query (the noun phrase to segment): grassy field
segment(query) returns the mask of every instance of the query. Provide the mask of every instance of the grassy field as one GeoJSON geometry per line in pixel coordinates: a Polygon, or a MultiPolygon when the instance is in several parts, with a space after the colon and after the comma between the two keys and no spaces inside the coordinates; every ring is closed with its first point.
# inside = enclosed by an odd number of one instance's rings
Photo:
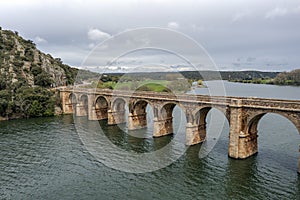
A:
{"type": "Polygon", "coordinates": [[[131,90],[145,91],[164,92],[168,92],[170,91],[169,87],[172,83],[172,81],[160,80],[147,80],[143,81],[136,81],[122,82],[118,82],[113,89],[126,90],[126,89],[131,90]]]}
{"type": "Polygon", "coordinates": [[[190,85],[190,84],[183,80],[176,80],[172,81],[164,80],[145,80],[141,81],[127,81],[121,82],[123,81],[116,82],[112,81],[102,82],[101,81],[97,83],[96,82],[92,83],[91,87],[95,87],[104,89],[105,88],[109,89],[122,90],[146,91],[161,92],[185,92],[189,90],[191,86],[190,85]]]}

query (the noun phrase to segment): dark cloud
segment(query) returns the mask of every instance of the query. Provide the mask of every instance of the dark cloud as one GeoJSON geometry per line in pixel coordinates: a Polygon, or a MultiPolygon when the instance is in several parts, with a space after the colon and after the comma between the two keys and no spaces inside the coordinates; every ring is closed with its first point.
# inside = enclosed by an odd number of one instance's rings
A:
{"type": "MultiPolygon", "coordinates": [[[[287,1],[280,0],[275,2],[271,0],[261,1],[256,0],[246,1],[231,0],[222,2],[216,0],[206,1],[186,0],[188,1],[160,0],[154,0],[137,1],[133,0],[121,1],[86,1],[76,0],[72,1],[56,0],[41,1],[33,0],[24,1],[13,0],[0,2],[0,26],[7,29],[17,30],[24,37],[35,41],[40,49],[57,57],[61,57],[66,63],[79,67],[91,50],[100,42],[122,31],[139,27],[167,27],[185,34],[189,36],[205,47],[218,66],[222,66],[222,69],[234,69],[287,70],[300,67],[300,60],[299,56],[300,48],[300,2],[295,0],[287,1]]],[[[175,64],[167,56],[154,51],[152,55],[131,55],[122,61],[122,65],[134,65],[147,62],[152,59],[157,63],[175,64]]],[[[195,57],[193,50],[182,44],[170,41],[169,47],[179,46],[195,57]]],[[[104,57],[109,55],[114,46],[110,46],[108,52],[102,51],[104,57]]],[[[145,36],[141,42],[147,43],[145,36]]],[[[181,62],[174,66],[180,66],[181,62]]]]}

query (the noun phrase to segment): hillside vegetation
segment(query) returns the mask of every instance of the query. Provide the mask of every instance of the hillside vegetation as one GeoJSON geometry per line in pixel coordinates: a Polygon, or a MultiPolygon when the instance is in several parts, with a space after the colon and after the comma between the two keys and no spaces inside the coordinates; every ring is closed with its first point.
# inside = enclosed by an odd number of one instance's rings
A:
{"type": "Polygon", "coordinates": [[[291,85],[300,86],[300,69],[296,69],[289,72],[283,72],[277,75],[273,80],[274,84],[281,85],[291,85]]]}
{"type": "Polygon", "coordinates": [[[94,81],[91,87],[125,90],[151,91],[158,92],[176,92],[182,93],[188,91],[195,82],[198,83],[196,87],[205,87],[203,84],[203,80],[225,80],[234,81],[265,80],[276,77],[278,74],[278,72],[271,72],[249,71],[193,71],[182,71],[180,72],[149,72],[123,73],[113,73],[102,76],[99,81],[94,81]]]}
{"type": "Polygon", "coordinates": [[[19,36],[17,32],[13,32],[9,30],[2,30],[0,27],[0,118],[4,119],[24,117],[49,116],[54,114],[55,98],[53,94],[48,88],[68,85],[74,83],[74,82],[78,69],[72,68],[65,64],[58,58],[53,58],[51,55],[43,53],[37,49],[35,44],[30,40],[26,40],[19,36]]]}
{"type": "Polygon", "coordinates": [[[300,69],[296,69],[289,72],[283,72],[279,73],[273,78],[268,77],[258,78],[239,79],[236,79],[230,81],[237,82],[247,83],[262,84],[268,84],[283,85],[300,86],[300,69]]]}
{"type": "Polygon", "coordinates": [[[19,36],[17,32],[13,32],[8,30],[0,30],[0,64],[1,68],[0,73],[0,89],[11,89],[11,87],[15,88],[19,86],[35,86],[50,87],[61,86],[71,84],[74,82],[74,78],[77,72],[77,69],[69,67],[68,65],[63,64],[59,58],[54,59],[51,55],[43,53],[37,49],[35,44],[30,40],[26,40],[19,36]]]}

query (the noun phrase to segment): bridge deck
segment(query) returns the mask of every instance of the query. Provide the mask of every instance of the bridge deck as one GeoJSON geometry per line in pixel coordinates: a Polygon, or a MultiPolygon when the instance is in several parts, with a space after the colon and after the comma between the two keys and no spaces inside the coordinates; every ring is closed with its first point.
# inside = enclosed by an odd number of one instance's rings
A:
{"type": "Polygon", "coordinates": [[[212,96],[208,95],[188,94],[173,94],[161,92],[156,92],[130,91],[126,91],[103,89],[93,89],[71,88],[65,88],[60,90],[65,92],[85,94],[94,95],[102,95],[119,97],[130,98],[139,98],[152,100],[173,101],[184,103],[201,103],[219,105],[241,107],[253,108],[272,109],[290,111],[300,111],[300,100],[294,100],[274,99],[266,98],[248,97],[226,96],[212,96]]]}

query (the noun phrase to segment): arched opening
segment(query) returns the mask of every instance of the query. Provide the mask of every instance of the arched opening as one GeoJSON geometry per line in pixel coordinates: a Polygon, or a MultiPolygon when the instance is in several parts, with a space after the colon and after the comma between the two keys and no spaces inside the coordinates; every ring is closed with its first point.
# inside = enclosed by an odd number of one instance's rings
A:
{"type": "Polygon", "coordinates": [[[175,138],[179,138],[177,140],[181,142],[179,143],[186,144],[186,131],[187,121],[187,117],[183,109],[183,108],[178,105],[175,105],[172,112],[173,122],[173,133],[178,136],[175,138]]]}
{"type": "Polygon", "coordinates": [[[253,137],[257,138],[256,143],[256,148],[259,153],[257,157],[257,161],[259,165],[271,171],[278,171],[278,175],[279,174],[278,170],[283,171],[290,170],[294,172],[299,166],[298,160],[299,152],[299,131],[296,124],[296,119],[291,118],[283,113],[274,113],[270,112],[268,113],[264,112],[256,115],[250,119],[247,126],[246,133],[253,137]]]}
{"type": "Polygon", "coordinates": [[[79,113],[77,112],[76,111],[77,116],[87,116],[88,112],[88,96],[84,94],[82,96],[81,94],[80,101],[79,113]]]}
{"type": "Polygon", "coordinates": [[[187,121],[185,113],[183,109],[178,105],[174,103],[168,103],[164,105],[163,106],[160,111],[160,116],[157,123],[159,124],[159,130],[154,130],[154,136],[161,136],[170,134],[174,134],[177,135],[176,140],[177,140],[181,143],[185,143],[185,132],[187,121]]]}
{"type": "Polygon", "coordinates": [[[218,108],[212,107],[205,107],[200,109],[196,112],[194,121],[194,125],[196,125],[198,134],[199,134],[200,140],[202,141],[207,140],[206,151],[204,152],[208,152],[212,150],[217,143],[221,143],[216,147],[221,148],[222,148],[222,153],[227,154],[229,129],[229,120],[226,116],[223,110],[218,108]]]}
{"type": "Polygon", "coordinates": [[[247,129],[247,133],[251,135],[255,134],[256,136],[258,132],[257,127],[258,129],[258,124],[260,120],[266,113],[262,113],[262,114],[257,115],[251,119],[248,125],[247,129]]]}
{"type": "Polygon", "coordinates": [[[108,117],[108,104],[107,100],[103,96],[99,96],[96,100],[95,106],[95,110],[98,121],[99,120],[107,119],[108,117]]]}
{"type": "Polygon", "coordinates": [[[69,113],[73,113],[76,109],[77,99],[76,100],[76,95],[73,93],[71,93],[68,98],[68,111],[69,113]]]}
{"type": "Polygon", "coordinates": [[[206,127],[207,121],[206,123],[207,116],[209,112],[212,108],[210,107],[206,107],[201,109],[196,113],[195,117],[195,121],[194,123],[198,126],[198,130],[200,137],[202,140],[206,139],[206,127]]]}
{"type": "Polygon", "coordinates": [[[152,138],[153,128],[153,120],[154,116],[152,106],[145,100],[137,100],[139,101],[133,103],[129,111],[128,122],[128,130],[135,130],[137,131],[131,131],[129,134],[135,137],[142,138],[152,138]],[[143,130],[138,130],[139,129],[143,129],[143,130]],[[145,131],[144,128],[146,129],[145,131]]]}
{"type": "Polygon", "coordinates": [[[114,100],[113,103],[113,107],[112,105],[113,111],[117,112],[126,110],[125,109],[126,101],[122,98],[118,98],[114,100]]]}
{"type": "Polygon", "coordinates": [[[126,102],[125,99],[121,98],[117,98],[112,101],[111,109],[108,115],[108,123],[109,125],[120,124],[127,123],[127,121],[128,107],[126,102]]]}
{"type": "Polygon", "coordinates": [[[153,113],[152,108],[149,103],[145,100],[139,100],[133,104],[131,108],[130,108],[128,129],[131,130],[139,129],[141,128],[145,128],[148,126],[148,122],[154,121],[153,120],[153,113]]]}
{"type": "Polygon", "coordinates": [[[73,93],[71,93],[68,98],[68,103],[70,104],[77,103],[76,95],[73,93]]]}
{"type": "Polygon", "coordinates": [[[175,103],[170,103],[166,104],[162,107],[161,114],[164,119],[174,118],[173,117],[173,111],[176,105],[175,103]]]}

